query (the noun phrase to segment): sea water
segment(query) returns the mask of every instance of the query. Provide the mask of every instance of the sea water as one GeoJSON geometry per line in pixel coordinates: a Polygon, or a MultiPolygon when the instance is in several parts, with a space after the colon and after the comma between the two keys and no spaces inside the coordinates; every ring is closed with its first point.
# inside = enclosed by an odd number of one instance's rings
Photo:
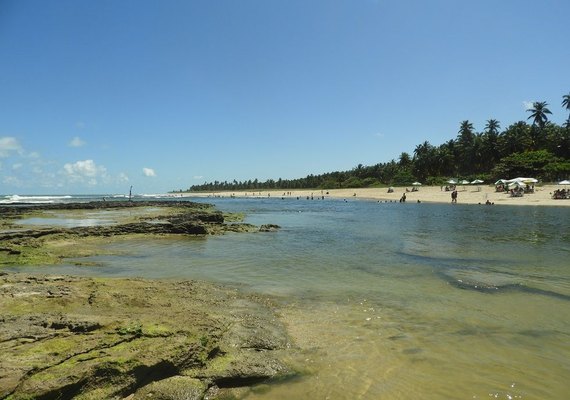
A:
{"type": "Polygon", "coordinates": [[[202,238],[120,240],[109,246],[118,255],[89,258],[99,266],[92,268],[68,266],[51,267],[42,271],[156,278],[189,278],[210,280],[273,296],[279,303],[278,313],[291,335],[292,346],[282,356],[302,374],[299,379],[259,386],[243,393],[243,399],[489,399],[567,399],[570,389],[570,250],[569,208],[434,204],[406,204],[359,201],[264,198],[233,199],[208,198],[200,201],[216,204],[223,211],[244,212],[249,224],[275,223],[282,227],[278,232],[239,234],[202,238]]]}

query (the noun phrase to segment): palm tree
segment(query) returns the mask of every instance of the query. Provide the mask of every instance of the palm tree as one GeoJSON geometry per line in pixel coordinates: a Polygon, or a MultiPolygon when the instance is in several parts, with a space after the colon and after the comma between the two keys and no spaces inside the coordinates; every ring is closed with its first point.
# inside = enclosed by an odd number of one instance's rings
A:
{"type": "Polygon", "coordinates": [[[411,164],[412,160],[410,155],[406,152],[402,152],[400,156],[399,157],[399,165],[403,167],[407,167],[411,164]]]}
{"type": "Polygon", "coordinates": [[[500,124],[498,120],[494,119],[489,119],[486,124],[484,134],[480,138],[481,155],[482,159],[481,161],[482,165],[486,165],[489,170],[498,161],[500,157],[498,145],[499,140],[499,136],[500,124]]]}
{"type": "Polygon", "coordinates": [[[546,107],[549,105],[545,102],[533,102],[532,108],[525,110],[532,113],[527,119],[533,119],[533,126],[538,125],[542,129],[548,120],[546,114],[552,114],[550,110],[546,107]]]}
{"type": "Polygon", "coordinates": [[[461,122],[460,127],[456,141],[458,152],[458,156],[457,160],[459,167],[459,174],[468,175],[472,173],[473,161],[474,158],[473,149],[475,138],[474,128],[472,123],[467,120],[461,122]]]}
{"type": "MultiPolygon", "coordinates": [[[[563,96],[562,106],[566,108],[566,110],[570,112],[570,93],[563,96]]],[[[570,114],[566,122],[566,126],[567,128],[570,124],[570,114]]]]}
{"type": "Polygon", "coordinates": [[[500,125],[499,121],[495,119],[490,119],[486,121],[487,123],[485,127],[486,134],[487,133],[495,136],[499,133],[500,125]]]}

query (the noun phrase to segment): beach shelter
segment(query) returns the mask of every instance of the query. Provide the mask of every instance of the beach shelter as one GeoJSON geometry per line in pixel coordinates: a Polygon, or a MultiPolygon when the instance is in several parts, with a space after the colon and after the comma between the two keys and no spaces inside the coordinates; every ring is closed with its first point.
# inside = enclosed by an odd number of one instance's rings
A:
{"type": "Polygon", "coordinates": [[[459,183],[463,186],[463,190],[465,190],[465,185],[468,185],[469,183],[469,181],[465,180],[463,180],[459,183]]]}
{"type": "Polygon", "coordinates": [[[413,182],[412,185],[415,186],[420,186],[423,185],[419,182],[413,182]]]}
{"type": "Polygon", "coordinates": [[[499,180],[495,182],[496,187],[497,185],[501,185],[507,183],[507,180],[505,179],[499,179],[499,180]]]}
{"type": "Polygon", "coordinates": [[[562,181],[561,181],[557,184],[562,185],[570,185],[570,180],[564,180],[562,181]]]}
{"type": "Polygon", "coordinates": [[[446,182],[449,184],[456,185],[457,183],[458,182],[452,179],[451,179],[446,182]]]}

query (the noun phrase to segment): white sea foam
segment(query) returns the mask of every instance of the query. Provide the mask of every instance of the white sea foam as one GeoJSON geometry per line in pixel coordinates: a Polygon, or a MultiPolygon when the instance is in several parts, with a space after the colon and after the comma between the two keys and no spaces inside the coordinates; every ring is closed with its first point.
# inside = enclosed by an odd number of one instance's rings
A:
{"type": "Polygon", "coordinates": [[[59,202],[67,200],[73,197],[69,195],[59,196],[50,196],[28,195],[8,195],[3,198],[0,202],[0,204],[30,203],[38,204],[42,204],[59,202]]]}

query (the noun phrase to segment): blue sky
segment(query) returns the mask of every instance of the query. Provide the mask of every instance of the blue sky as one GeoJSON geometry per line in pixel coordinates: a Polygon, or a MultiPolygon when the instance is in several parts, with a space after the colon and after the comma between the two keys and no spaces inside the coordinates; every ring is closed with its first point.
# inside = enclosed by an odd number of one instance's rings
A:
{"type": "Polygon", "coordinates": [[[562,96],[570,92],[570,46],[567,38],[570,1],[482,0],[385,1],[381,0],[192,0],[182,1],[110,0],[86,1],[0,0],[0,194],[127,193],[132,184],[134,193],[156,193],[182,189],[205,181],[292,178],[396,160],[402,151],[412,153],[416,145],[426,140],[435,145],[455,137],[461,121],[468,119],[481,131],[489,118],[499,119],[503,127],[526,118],[525,105],[533,101],[547,101],[553,114],[551,120],[561,124],[567,116],[561,106],[562,96]]]}

